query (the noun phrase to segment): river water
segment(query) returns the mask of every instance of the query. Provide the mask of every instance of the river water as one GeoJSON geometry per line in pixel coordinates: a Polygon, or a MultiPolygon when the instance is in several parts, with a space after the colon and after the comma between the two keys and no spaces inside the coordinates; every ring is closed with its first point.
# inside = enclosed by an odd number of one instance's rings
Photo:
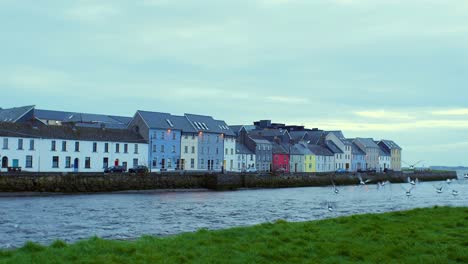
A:
{"type": "Polygon", "coordinates": [[[245,190],[222,192],[216,192],[203,190],[195,191],[166,191],[132,192],[101,194],[27,196],[0,196],[0,248],[9,248],[22,246],[27,240],[44,244],[48,244],[57,239],[61,239],[70,242],[88,238],[94,235],[109,239],[131,239],[145,234],[156,235],[167,235],[195,231],[201,228],[219,229],[237,226],[247,226],[282,219],[289,221],[306,221],[355,214],[384,212],[439,205],[456,206],[468,206],[468,181],[463,178],[464,172],[460,172],[459,180],[449,184],[445,182],[419,182],[411,192],[412,196],[407,197],[404,189],[411,189],[411,184],[388,184],[381,188],[375,185],[339,187],[339,193],[335,194],[333,187],[321,187],[245,190]],[[443,185],[443,192],[438,194],[435,189],[443,185]],[[453,195],[453,190],[458,191],[458,195],[453,195]]]}

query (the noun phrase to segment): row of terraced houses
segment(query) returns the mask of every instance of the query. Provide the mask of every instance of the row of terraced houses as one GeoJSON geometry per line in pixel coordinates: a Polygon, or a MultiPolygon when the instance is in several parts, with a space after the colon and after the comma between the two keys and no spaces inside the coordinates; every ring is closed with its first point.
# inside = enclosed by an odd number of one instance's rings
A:
{"type": "Polygon", "coordinates": [[[380,171],[391,170],[400,171],[402,150],[393,140],[375,140],[371,138],[346,138],[342,131],[326,131],[318,129],[310,129],[300,126],[273,123],[269,120],[262,120],[249,125],[228,125],[225,121],[216,119],[210,116],[193,114],[175,115],[160,112],[138,111],[131,117],[46,110],[38,109],[34,106],[0,109],[0,150],[1,170],[5,171],[9,168],[20,168],[24,171],[45,172],[98,172],[110,166],[123,166],[128,168],[144,164],[152,171],[226,171],[238,172],[242,171],[317,172],[372,170],[380,171]]]}

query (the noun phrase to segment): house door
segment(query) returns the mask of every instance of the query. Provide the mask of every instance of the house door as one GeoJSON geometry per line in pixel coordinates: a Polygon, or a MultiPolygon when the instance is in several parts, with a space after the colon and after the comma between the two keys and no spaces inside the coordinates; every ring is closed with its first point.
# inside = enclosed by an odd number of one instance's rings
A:
{"type": "Polygon", "coordinates": [[[346,170],[349,170],[350,166],[350,164],[348,163],[346,163],[346,170]]]}
{"type": "Polygon", "coordinates": [[[183,170],[185,169],[185,159],[180,159],[179,161],[180,165],[180,169],[183,170]]]}
{"type": "Polygon", "coordinates": [[[114,164],[114,166],[119,166],[119,159],[115,159],[114,164]]]}
{"type": "Polygon", "coordinates": [[[19,163],[18,159],[13,159],[13,167],[19,167],[19,163]]]}
{"type": "Polygon", "coordinates": [[[8,166],[8,157],[4,156],[2,159],[2,166],[0,167],[4,168],[7,168],[8,166]]]}
{"type": "Polygon", "coordinates": [[[161,162],[161,169],[164,169],[165,167],[165,159],[162,159],[161,162]]]}
{"type": "Polygon", "coordinates": [[[77,171],[79,167],[79,160],[80,159],[76,158],[74,160],[74,166],[73,167],[75,171],[77,171]]]}

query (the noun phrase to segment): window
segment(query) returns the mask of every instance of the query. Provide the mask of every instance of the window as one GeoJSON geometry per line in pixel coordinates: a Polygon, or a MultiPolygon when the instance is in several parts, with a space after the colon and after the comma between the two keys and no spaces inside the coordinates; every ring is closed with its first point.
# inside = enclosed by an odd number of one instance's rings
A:
{"type": "Polygon", "coordinates": [[[3,149],[8,149],[8,138],[4,138],[3,141],[3,149]]]}
{"type": "Polygon", "coordinates": [[[186,133],[184,136],[184,139],[188,139],[188,135],[186,133]]]}
{"type": "Polygon", "coordinates": [[[192,157],[191,162],[191,166],[190,166],[193,170],[195,163],[195,161],[192,157]]]}
{"type": "Polygon", "coordinates": [[[85,157],[85,167],[86,169],[90,169],[91,167],[91,161],[90,157],[85,157]]]}
{"type": "Polygon", "coordinates": [[[31,155],[27,155],[26,158],[26,162],[25,167],[28,168],[32,168],[33,161],[33,157],[31,155]]]}
{"type": "Polygon", "coordinates": [[[139,166],[138,165],[138,160],[139,159],[135,158],[133,160],[133,167],[139,166]]]}
{"type": "Polygon", "coordinates": [[[65,152],[67,151],[67,142],[66,141],[62,141],[62,151],[65,152]]]}
{"type": "Polygon", "coordinates": [[[103,168],[108,168],[109,160],[107,157],[104,157],[103,160],[103,168]]]}
{"type": "Polygon", "coordinates": [[[204,169],[204,159],[201,159],[200,162],[201,167],[199,168],[204,169]]]}
{"type": "Polygon", "coordinates": [[[157,158],[153,158],[152,162],[152,166],[153,168],[157,167],[157,158]]]}
{"type": "Polygon", "coordinates": [[[204,151],[205,147],[202,147],[201,152],[201,154],[204,154],[204,151]]]}
{"type": "Polygon", "coordinates": [[[184,149],[184,153],[188,153],[188,146],[185,146],[184,149]]]}
{"type": "Polygon", "coordinates": [[[157,145],[155,144],[153,144],[152,148],[152,152],[156,152],[157,150],[157,145]]]}
{"type": "Polygon", "coordinates": [[[176,133],[173,132],[172,134],[173,136],[173,140],[176,140],[176,133]]]}
{"type": "Polygon", "coordinates": [[[128,153],[128,144],[124,144],[124,153],[128,153]]]}
{"type": "Polygon", "coordinates": [[[167,119],[166,120],[170,127],[173,127],[174,126],[172,122],[170,121],[172,120],[167,119]]]}
{"type": "Polygon", "coordinates": [[[228,148],[226,148],[225,151],[225,155],[228,155],[228,148]]]}
{"type": "Polygon", "coordinates": [[[53,156],[52,161],[52,168],[59,168],[59,157],[57,156],[53,156]]]}
{"type": "Polygon", "coordinates": [[[171,159],[167,159],[167,162],[168,166],[166,167],[171,168],[172,168],[172,160],[171,159]]]}
{"type": "Polygon", "coordinates": [[[196,147],[192,146],[192,153],[195,153],[195,148],[196,147]]]}
{"type": "Polygon", "coordinates": [[[164,140],[165,136],[165,132],[161,132],[161,139],[164,140]]]}
{"type": "Polygon", "coordinates": [[[119,153],[120,151],[120,144],[118,143],[116,143],[115,148],[115,153],[119,153]]]}
{"type": "Polygon", "coordinates": [[[109,143],[105,143],[104,148],[104,152],[107,153],[109,152],[109,143]]]}
{"type": "Polygon", "coordinates": [[[138,154],[138,144],[135,144],[134,147],[134,154],[138,154]]]}
{"type": "Polygon", "coordinates": [[[33,139],[31,139],[30,142],[30,148],[28,149],[33,150],[34,150],[35,146],[34,147],[35,143],[33,139]]]}
{"type": "Polygon", "coordinates": [[[174,144],[172,147],[172,153],[176,153],[176,147],[174,144]]]}
{"type": "Polygon", "coordinates": [[[23,150],[23,139],[18,139],[18,150],[23,150]]]}
{"type": "Polygon", "coordinates": [[[216,154],[219,154],[219,150],[220,149],[216,148],[216,154]]]}
{"type": "Polygon", "coordinates": [[[196,139],[195,138],[195,134],[192,134],[192,140],[196,139]]]}
{"type": "Polygon", "coordinates": [[[234,155],[234,150],[235,149],[231,148],[231,155],[234,155]]]}
{"type": "Polygon", "coordinates": [[[76,142],[75,143],[75,152],[79,152],[79,150],[80,146],[78,145],[80,145],[78,141],[76,142]]]}
{"type": "Polygon", "coordinates": [[[68,155],[65,159],[65,168],[71,168],[71,157],[69,156],[68,155]]]}
{"type": "Polygon", "coordinates": [[[51,142],[51,151],[56,151],[56,142],[57,141],[53,140],[51,142]]]}
{"type": "Polygon", "coordinates": [[[96,153],[97,151],[97,144],[95,141],[93,144],[93,152],[96,153]]]}
{"type": "Polygon", "coordinates": [[[164,145],[161,145],[160,152],[164,153],[164,145]]]}

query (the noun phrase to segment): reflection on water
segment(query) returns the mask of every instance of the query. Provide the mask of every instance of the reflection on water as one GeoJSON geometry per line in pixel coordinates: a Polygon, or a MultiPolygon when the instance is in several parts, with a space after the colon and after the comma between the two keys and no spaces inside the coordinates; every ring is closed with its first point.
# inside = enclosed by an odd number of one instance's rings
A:
{"type": "Polygon", "coordinates": [[[408,198],[405,190],[411,188],[410,184],[390,184],[380,188],[376,185],[338,187],[340,191],[336,195],[332,187],[319,187],[280,189],[243,190],[231,192],[196,191],[190,192],[134,192],[107,194],[38,196],[32,197],[0,197],[0,248],[19,247],[29,240],[46,244],[56,239],[61,239],[70,242],[96,235],[107,239],[125,239],[138,237],[144,234],[163,235],[194,231],[201,228],[216,229],[257,224],[278,219],[284,219],[288,221],[305,221],[354,214],[383,212],[438,205],[461,206],[468,206],[468,180],[463,179],[464,172],[460,172],[459,180],[449,184],[445,182],[421,182],[415,186],[408,198]],[[438,195],[435,189],[443,185],[443,192],[438,195]],[[333,206],[333,211],[328,211],[328,205],[333,206]],[[453,190],[458,191],[458,196],[453,195],[453,190]]]}

